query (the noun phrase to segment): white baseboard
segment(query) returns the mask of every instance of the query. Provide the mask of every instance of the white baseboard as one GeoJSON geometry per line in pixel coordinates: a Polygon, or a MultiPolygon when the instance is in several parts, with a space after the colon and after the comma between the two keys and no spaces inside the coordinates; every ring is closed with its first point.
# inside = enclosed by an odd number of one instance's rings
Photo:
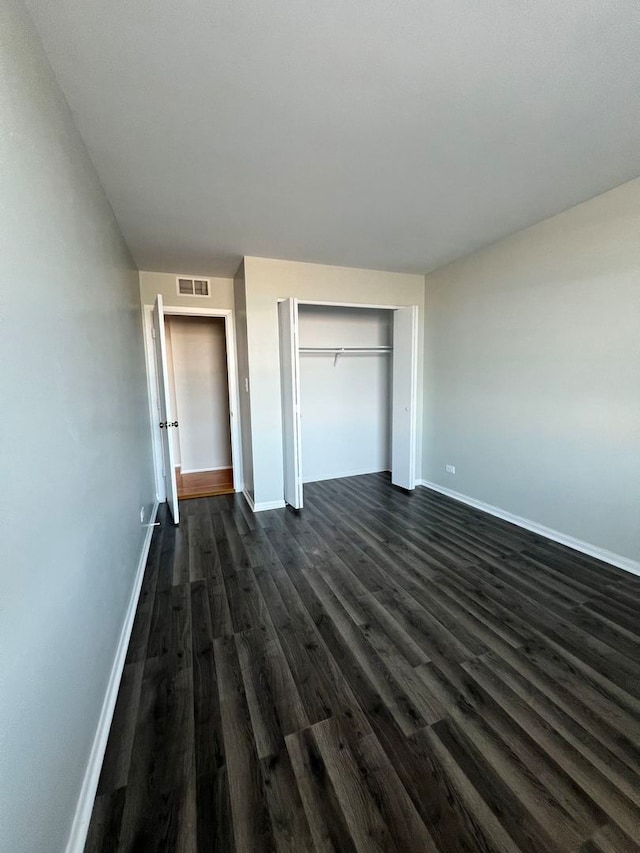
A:
{"type": "Polygon", "coordinates": [[[157,499],[152,510],[141,552],[130,599],[121,632],[97,728],[82,784],[74,817],[65,853],[83,853],[111,725],[133,625],[152,536],[155,529],[152,525],[156,518],[159,505],[157,499]]]}
{"type": "Polygon", "coordinates": [[[416,480],[417,484],[447,496],[453,499],[497,517],[558,543],[622,569],[636,575],[640,575],[640,562],[631,559],[591,544],[524,518],[497,507],[426,480],[416,480]]]}
{"type": "Polygon", "coordinates": [[[284,500],[265,502],[260,502],[256,503],[247,491],[243,490],[243,495],[253,513],[264,511],[283,508],[287,505],[284,500]]]}
{"type": "Polygon", "coordinates": [[[303,483],[310,483],[350,477],[376,473],[389,472],[390,468],[381,468],[377,467],[375,468],[355,470],[335,474],[331,474],[305,478],[303,479],[303,483]]]}

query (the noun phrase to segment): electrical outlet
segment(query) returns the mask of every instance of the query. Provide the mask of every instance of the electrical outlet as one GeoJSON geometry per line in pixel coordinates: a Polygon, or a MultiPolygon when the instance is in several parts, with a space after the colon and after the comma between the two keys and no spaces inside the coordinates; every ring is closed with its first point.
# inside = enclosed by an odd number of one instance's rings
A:
{"type": "Polygon", "coordinates": [[[446,472],[454,475],[456,470],[454,465],[447,464],[445,467],[446,467],[446,472]]]}
{"type": "Polygon", "coordinates": [[[144,519],[145,514],[145,510],[143,505],[140,509],[140,520],[141,524],[144,523],[145,517],[144,519]]]}

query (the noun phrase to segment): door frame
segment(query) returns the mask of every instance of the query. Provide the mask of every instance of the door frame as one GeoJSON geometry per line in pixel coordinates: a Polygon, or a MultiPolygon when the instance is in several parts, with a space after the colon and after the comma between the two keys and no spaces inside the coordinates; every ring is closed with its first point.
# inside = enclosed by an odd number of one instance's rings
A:
{"type": "Polygon", "coordinates": [[[419,330],[420,316],[420,306],[413,303],[409,305],[332,301],[328,301],[312,299],[304,299],[293,297],[279,297],[275,300],[279,303],[291,298],[295,298],[298,307],[305,305],[345,308],[356,308],[382,310],[393,312],[399,309],[412,307],[415,311],[416,333],[415,348],[412,367],[414,373],[416,404],[411,424],[413,465],[414,469],[413,476],[414,488],[419,482],[419,476],[416,468],[419,457],[418,452],[418,444],[419,432],[418,427],[420,415],[419,396],[417,382],[420,358],[420,334],[419,330]]]}
{"type": "MultiPolygon", "coordinates": [[[[239,392],[233,309],[190,308],[164,305],[164,316],[185,316],[219,318],[224,320],[230,418],[230,433],[234,492],[243,491],[243,481],[239,411],[239,392]]],[[[152,446],[157,500],[161,503],[166,500],[166,489],[163,471],[163,458],[158,414],[159,408],[158,379],[155,362],[155,345],[152,332],[153,328],[153,305],[144,304],[143,309],[143,330],[152,446]]]]}
{"type": "Polygon", "coordinates": [[[303,488],[301,444],[302,436],[300,390],[300,371],[298,325],[298,302],[296,297],[278,302],[278,320],[279,328],[283,452],[284,501],[298,511],[303,507],[303,488]],[[284,365],[291,366],[290,376],[285,375],[284,365]],[[287,309],[285,315],[280,309],[287,309]],[[291,446],[291,454],[286,452],[291,446]]]}
{"type": "Polygon", "coordinates": [[[408,435],[409,459],[406,478],[397,470],[403,466],[399,461],[397,468],[394,464],[394,451],[395,445],[392,439],[391,460],[391,483],[410,492],[415,489],[417,477],[416,472],[418,401],[418,386],[419,310],[417,304],[394,310],[393,320],[392,400],[392,437],[398,427],[402,430],[403,426],[402,409],[406,411],[410,406],[412,414],[408,421],[408,435]],[[409,376],[403,376],[401,382],[395,383],[398,376],[396,353],[400,348],[396,341],[396,335],[402,315],[409,323],[411,335],[409,343],[409,376]]]}

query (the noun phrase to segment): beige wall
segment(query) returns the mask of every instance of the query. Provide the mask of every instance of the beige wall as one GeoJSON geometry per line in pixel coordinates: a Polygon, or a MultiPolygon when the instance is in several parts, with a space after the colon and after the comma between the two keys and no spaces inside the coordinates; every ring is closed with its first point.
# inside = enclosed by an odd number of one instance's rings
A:
{"type": "MultiPolygon", "coordinates": [[[[176,287],[176,274],[157,272],[141,271],[139,275],[140,287],[140,296],[142,305],[153,305],[157,294],[161,294],[165,305],[175,307],[181,307],[209,309],[233,309],[234,305],[233,286],[233,278],[211,278],[211,289],[209,297],[191,297],[178,295],[176,287]]],[[[203,277],[209,277],[203,272],[203,277]]]]}
{"type": "Polygon", "coordinates": [[[34,28],[21,0],[4,0],[0,6],[0,358],[3,439],[0,443],[0,808],[0,850],[10,853],[58,853],[65,849],[102,710],[147,530],[140,522],[141,507],[148,522],[155,499],[137,273],[34,28]]]}
{"type": "MultiPolygon", "coordinates": [[[[254,498],[257,504],[283,500],[283,465],[277,300],[293,297],[305,300],[398,306],[418,304],[421,317],[424,309],[424,276],[413,275],[286,261],[247,257],[244,262],[246,289],[246,308],[251,411],[254,498]]],[[[422,378],[420,374],[418,387],[422,389],[422,378]]],[[[422,467],[418,458],[418,473],[422,467]]],[[[419,412],[423,408],[419,398],[419,412]]],[[[422,339],[419,350],[422,355],[422,339]]]]}
{"type": "Polygon", "coordinates": [[[558,531],[636,561],[640,558],[640,180],[636,180],[528,229],[426,277],[424,478],[558,531]],[[444,472],[447,463],[457,466],[455,476],[444,472]]]}

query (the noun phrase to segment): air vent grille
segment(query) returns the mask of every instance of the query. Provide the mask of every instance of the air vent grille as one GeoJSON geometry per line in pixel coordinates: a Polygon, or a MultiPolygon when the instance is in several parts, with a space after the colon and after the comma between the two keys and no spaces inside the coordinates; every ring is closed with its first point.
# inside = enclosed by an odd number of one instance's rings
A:
{"type": "Polygon", "coordinates": [[[201,278],[177,277],[177,291],[179,295],[186,296],[202,296],[207,297],[210,293],[210,280],[201,278]]]}

